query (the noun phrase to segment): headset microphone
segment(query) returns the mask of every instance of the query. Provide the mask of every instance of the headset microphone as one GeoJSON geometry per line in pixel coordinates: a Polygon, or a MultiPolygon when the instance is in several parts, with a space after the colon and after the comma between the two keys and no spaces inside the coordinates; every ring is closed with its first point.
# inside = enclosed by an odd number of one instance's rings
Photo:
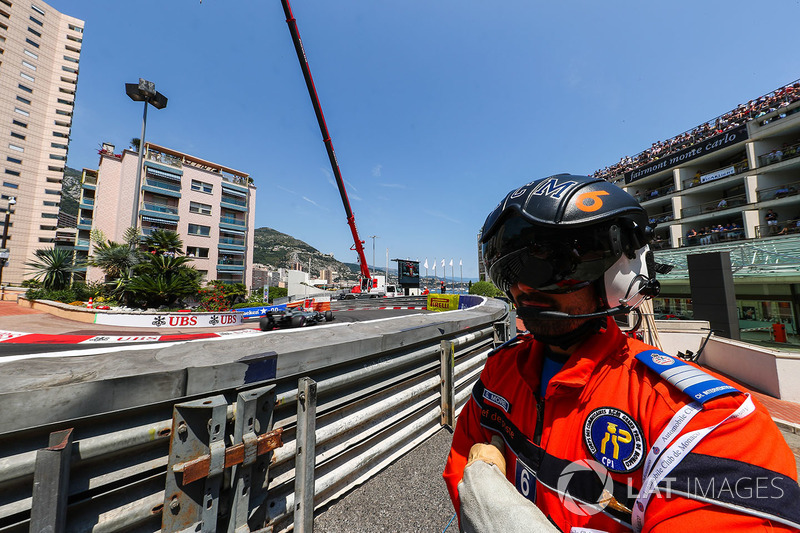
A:
{"type": "Polygon", "coordinates": [[[609,309],[592,313],[580,314],[574,315],[559,311],[541,310],[524,306],[517,309],[517,316],[522,319],[576,319],[597,318],[611,316],[628,313],[632,309],[628,305],[621,305],[616,307],[609,309]]]}

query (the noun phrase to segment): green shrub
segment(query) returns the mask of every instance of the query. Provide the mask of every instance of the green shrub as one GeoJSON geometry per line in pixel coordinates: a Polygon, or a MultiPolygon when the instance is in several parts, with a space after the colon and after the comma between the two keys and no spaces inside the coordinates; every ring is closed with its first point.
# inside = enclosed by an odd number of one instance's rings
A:
{"type": "Polygon", "coordinates": [[[471,285],[469,290],[469,294],[470,294],[488,297],[503,297],[506,295],[492,283],[488,281],[479,281],[471,285]]]}

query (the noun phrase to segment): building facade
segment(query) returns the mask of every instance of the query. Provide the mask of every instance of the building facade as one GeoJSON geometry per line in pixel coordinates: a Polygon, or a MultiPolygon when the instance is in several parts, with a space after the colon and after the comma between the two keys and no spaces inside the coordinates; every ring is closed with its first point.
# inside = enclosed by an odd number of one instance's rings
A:
{"type": "MultiPolygon", "coordinates": [[[[135,222],[142,235],[148,235],[156,229],[165,229],[177,232],[183,241],[184,253],[193,260],[192,265],[203,274],[204,279],[252,285],[254,225],[255,221],[256,189],[248,174],[161,146],[146,142],[138,199],[135,205],[138,154],[128,149],[116,155],[111,145],[105,145],[101,153],[98,171],[87,170],[83,172],[75,248],[77,262],[83,262],[91,253],[92,237],[123,243],[125,231],[135,222]]],[[[86,276],[87,281],[101,281],[104,273],[96,268],[87,267],[86,276]]]]}
{"type": "Polygon", "coordinates": [[[793,83],[758,98],[671,140],[653,144],[651,152],[624,159],[624,163],[604,176],[637,198],[648,213],[655,230],[655,261],[675,266],[671,273],[659,276],[663,292],[654,302],[657,313],[689,318],[693,316],[687,257],[692,254],[717,251],[728,252],[731,260],[741,330],[763,330],[775,323],[783,323],[789,333],[798,333],[797,321],[800,316],[800,161],[800,83],[793,83]]]}
{"type": "Polygon", "coordinates": [[[58,221],[61,186],[67,155],[79,69],[84,24],[82,20],[62,14],[39,0],[25,1],[0,0],[0,213],[5,214],[10,197],[16,198],[16,208],[10,218],[7,247],[10,251],[9,263],[3,270],[3,282],[20,283],[27,272],[24,263],[33,259],[34,250],[54,246],[58,221]]]}

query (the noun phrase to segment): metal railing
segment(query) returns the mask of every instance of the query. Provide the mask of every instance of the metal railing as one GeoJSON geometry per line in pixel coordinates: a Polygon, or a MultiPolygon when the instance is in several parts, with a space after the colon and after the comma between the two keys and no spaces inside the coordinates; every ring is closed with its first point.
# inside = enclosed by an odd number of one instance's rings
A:
{"type": "Polygon", "coordinates": [[[181,189],[181,185],[172,183],[157,179],[147,176],[145,180],[145,185],[168,190],[175,191],[179,192],[181,189]]]}
{"type": "Polygon", "coordinates": [[[223,223],[240,226],[244,226],[246,225],[246,221],[242,219],[238,219],[234,217],[228,216],[221,216],[220,218],[220,222],[223,223]]]}
{"type": "Polygon", "coordinates": [[[746,194],[740,194],[724,198],[702,203],[698,205],[688,207],[681,209],[681,216],[684,218],[704,214],[723,211],[727,209],[743,206],[747,204],[746,194]]]}
{"type": "Polygon", "coordinates": [[[272,529],[279,532],[306,523],[316,510],[365,481],[438,431],[443,425],[452,427],[458,409],[465,403],[491,349],[514,332],[504,302],[489,300],[464,312],[407,316],[389,320],[274,332],[222,342],[166,343],[150,349],[114,348],[92,357],[31,359],[2,363],[0,431],[0,529],[8,532],[49,529],[53,531],[222,531],[272,529]],[[74,378],[66,381],[56,376],[66,370],[74,378]]]}
{"type": "Polygon", "coordinates": [[[748,162],[746,160],[740,162],[713,170],[687,180],[682,181],[683,190],[699,187],[725,177],[741,174],[749,170],[748,162]],[[720,178],[715,176],[713,180],[708,178],[715,174],[720,174],[720,178]],[[726,169],[730,169],[729,173],[725,173],[726,169]]]}
{"type": "Polygon", "coordinates": [[[791,196],[794,196],[798,194],[798,188],[800,188],[800,181],[794,181],[796,182],[787,183],[777,186],[757,190],[757,201],[761,202],[775,199],[779,199],[791,196]]]}
{"type": "Polygon", "coordinates": [[[178,210],[176,206],[171,206],[163,204],[150,203],[148,202],[143,202],[143,209],[150,211],[159,212],[171,214],[178,214],[178,210]]]}
{"type": "Polygon", "coordinates": [[[785,146],[781,148],[777,148],[768,153],[764,154],[758,156],[759,164],[762,167],[774,164],[800,156],[800,142],[789,146],[785,146]]]}

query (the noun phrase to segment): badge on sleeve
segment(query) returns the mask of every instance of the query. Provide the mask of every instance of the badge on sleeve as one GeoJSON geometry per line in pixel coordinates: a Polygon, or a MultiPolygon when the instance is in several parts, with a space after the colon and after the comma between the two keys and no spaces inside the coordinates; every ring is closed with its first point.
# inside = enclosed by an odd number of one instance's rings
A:
{"type": "Polygon", "coordinates": [[[645,444],[642,432],[637,422],[628,414],[618,409],[610,407],[603,407],[594,410],[589,414],[584,424],[584,440],[593,458],[610,471],[620,473],[628,473],[637,469],[642,463],[645,456],[645,444]]]}

